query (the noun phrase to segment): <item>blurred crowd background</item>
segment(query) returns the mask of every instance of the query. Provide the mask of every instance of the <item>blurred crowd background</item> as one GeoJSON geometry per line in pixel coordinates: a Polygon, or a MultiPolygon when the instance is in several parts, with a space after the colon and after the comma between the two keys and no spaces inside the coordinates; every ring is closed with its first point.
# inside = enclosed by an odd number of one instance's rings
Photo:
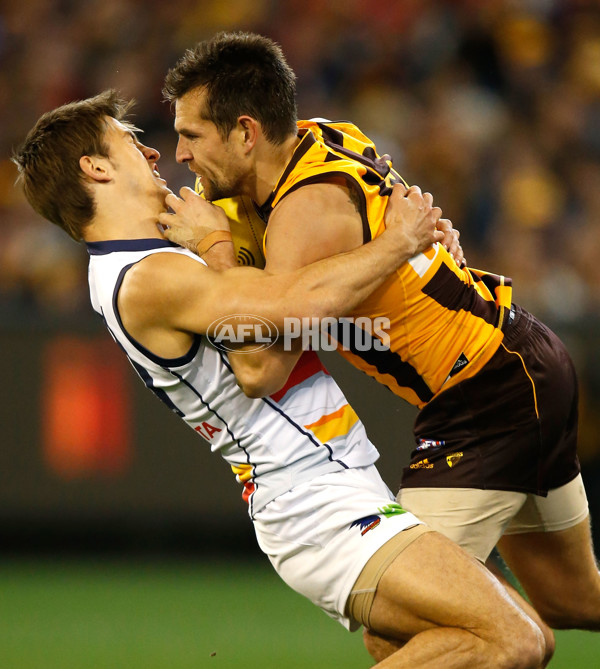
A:
{"type": "Polygon", "coordinates": [[[174,190],[193,181],[188,170],[175,164],[171,109],[160,99],[163,77],[187,47],[219,30],[243,29],[264,33],[279,42],[298,77],[299,116],[352,120],[374,139],[381,153],[389,153],[407,181],[433,193],[435,200],[459,230],[469,264],[513,277],[515,300],[554,327],[566,342],[580,371],[582,395],[581,450],[591,497],[600,481],[600,317],[600,6],[596,0],[327,0],[1,0],[0,17],[0,330],[43,329],[44,324],[77,324],[94,319],[87,298],[85,251],[59,230],[37,218],[14,185],[16,171],[8,157],[41,113],[62,103],[113,88],[138,101],[134,121],[147,132],[143,139],[162,153],[160,168],[174,190]]]}

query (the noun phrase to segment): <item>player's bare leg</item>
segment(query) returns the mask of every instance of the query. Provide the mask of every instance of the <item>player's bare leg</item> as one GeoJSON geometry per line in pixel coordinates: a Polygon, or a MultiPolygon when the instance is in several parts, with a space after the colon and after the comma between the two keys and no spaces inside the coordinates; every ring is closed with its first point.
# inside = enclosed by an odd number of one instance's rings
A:
{"type": "Polygon", "coordinates": [[[443,667],[449,669],[461,668],[536,669],[541,665],[544,654],[544,636],[530,618],[516,605],[496,579],[487,569],[442,535],[432,532],[419,537],[397,556],[380,580],[371,611],[369,628],[377,635],[406,641],[404,646],[376,665],[380,669],[443,667]]]}
{"type": "Polygon", "coordinates": [[[486,566],[496,577],[519,606],[535,623],[540,629],[544,637],[545,647],[545,652],[542,664],[540,666],[541,669],[546,667],[554,655],[556,642],[554,634],[552,630],[542,619],[538,613],[534,608],[505,577],[493,560],[488,560],[486,566]]]}
{"type": "Polygon", "coordinates": [[[553,532],[541,532],[506,535],[499,541],[498,548],[505,561],[520,583],[543,620],[550,626],[557,629],[573,629],[600,630],[600,574],[594,554],[588,518],[569,529],[553,532]]]}
{"type": "MultiPolygon", "coordinates": [[[[498,579],[504,586],[509,594],[536,624],[544,634],[545,653],[539,669],[545,669],[552,658],[555,650],[555,638],[553,632],[542,620],[530,603],[522,597],[520,593],[509,583],[495,564],[491,563],[486,566],[498,579]]],[[[404,646],[406,642],[379,635],[365,628],[363,632],[363,638],[366,649],[376,662],[381,662],[404,646]]]]}
{"type": "Polygon", "coordinates": [[[363,631],[363,640],[367,651],[376,662],[380,662],[394,653],[404,646],[406,642],[391,638],[382,636],[364,628],[363,631]]]}

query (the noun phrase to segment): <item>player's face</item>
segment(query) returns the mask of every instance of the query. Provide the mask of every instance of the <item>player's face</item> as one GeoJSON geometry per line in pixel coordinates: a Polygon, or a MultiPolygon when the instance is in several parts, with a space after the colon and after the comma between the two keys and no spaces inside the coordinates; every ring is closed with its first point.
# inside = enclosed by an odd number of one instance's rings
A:
{"type": "Polygon", "coordinates": [[[176,158],[179,163],[187,163],[188,167],[199,177],[206,199],[212,201],[240,194],[242,181],[244,157],[239,145],[229,137],[224,141],[213,122],[201,118],[201,111],[204,107],[205,93],[200,89],[194,89],[176,101],[175,116],[175,129],[178,134],[176,158]]]}
{"type": "Polygon", "coordinates": [[[111,117],[107,117],[108,128],[103,138],[108,146],[109,159],[115,169],[116,177],[129,189],[140,198],[152,198],[163,204],[166,196],[170,191],[167,186],[166,181],[160,177],[157,165],[160,155],[157,150],[142,144],[138,139],[134,127],[126,123],[121,122],[111,117]]]}

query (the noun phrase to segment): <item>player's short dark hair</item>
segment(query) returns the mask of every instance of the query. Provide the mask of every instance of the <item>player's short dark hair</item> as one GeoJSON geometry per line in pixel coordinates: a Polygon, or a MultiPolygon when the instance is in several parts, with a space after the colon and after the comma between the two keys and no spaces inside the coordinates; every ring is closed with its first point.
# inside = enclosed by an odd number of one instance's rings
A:
{"type": "Polygon", "coordinates": [[[114,90],[108,90],[94,97],[66,104],[42,115],[28,134],[22,146],[13,154],[12,159],[19,169],[18,181],[22,184],[26,198],[34,209],[45,218],[63,229],[73,238],[79,241],[82,237],[82,231],[91,221],[95,212],[94,199],[85,185],[84,174],[79,165],[80,157],[87,155],[108,156],[108,148],[104,140],[107,127],[106,116],[122,120],[134,102],[122,100],[114,90]]]}
{"type": "Polygon", "coordinates": [[[295,74],[287,63],[280,47],[268,37],[246,32],[221,32],[209,40],[200,42],[193,49],[188,49],[166,76],[163,91],[165,99],[173,103],[190,91],[203,87],[207,94],[205,109],[199,110],[200,118],[213,122],[224,139],[228,137],[241,115],[248,115],[260,122],[267,140],[275,144],[280,144],[292,134],[297,133],[296,124],[297,116],[295,74]]]}

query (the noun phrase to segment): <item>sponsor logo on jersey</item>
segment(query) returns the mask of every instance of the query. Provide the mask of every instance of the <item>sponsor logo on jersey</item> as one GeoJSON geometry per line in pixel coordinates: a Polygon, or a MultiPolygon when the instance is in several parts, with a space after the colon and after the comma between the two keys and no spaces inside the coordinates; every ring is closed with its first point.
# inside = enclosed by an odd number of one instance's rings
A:
{"type": "Polygon", "coordinates": [[[467,365],[469,361],[465,354],[461,352],[461,354],[456,361],[453,366],[448,376],[449,379],[460,371],[467,365]]]}
{"type": "Polygon", "coordinates": [[[456,452],[446,456],[446,461],[449,467],[451,468],[457,465],[464,455],[463,452],[456,452]]]}
{"type": "Polygon", "coordinates": [[[256,260],[251,250],[241,245],[237,257],[237,264],[245,266],[256,266],[256,260]]]}
{"type": "Polygon", "coordinates": [[[380,524],[381,520],[380,516],[376,515],[372,515],[356,520],[351,524],[350,528],[358,526],[361,530],[361,534],[363,537],[366,533],[375,528],[380,524]]]}

